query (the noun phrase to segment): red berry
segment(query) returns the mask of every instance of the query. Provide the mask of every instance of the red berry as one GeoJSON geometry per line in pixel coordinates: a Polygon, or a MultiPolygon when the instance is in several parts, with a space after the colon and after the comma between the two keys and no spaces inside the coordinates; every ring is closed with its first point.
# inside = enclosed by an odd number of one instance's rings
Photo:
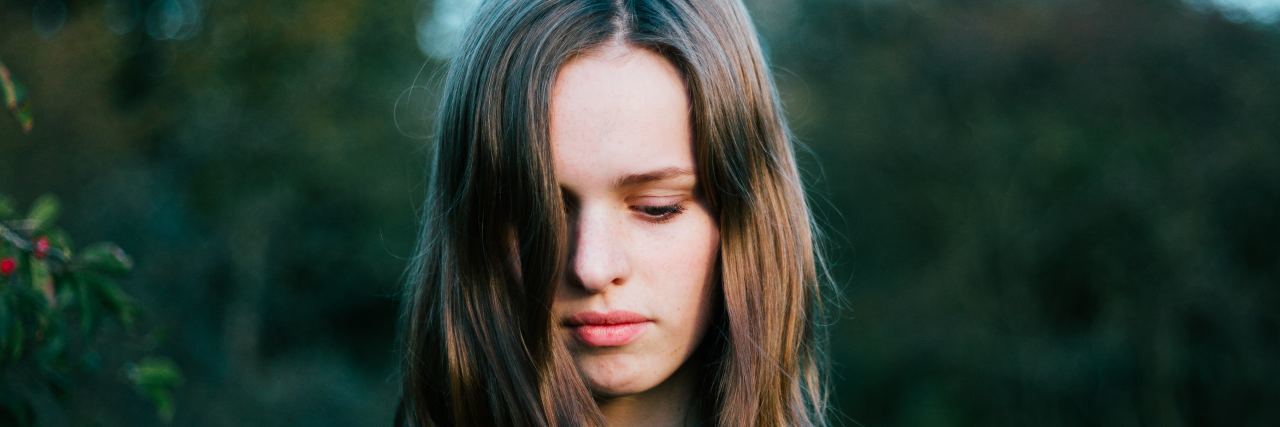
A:
{"type": "Polygon", "coordinates": [[[11,257],[7,257],[0,261],[0,275],[7,276],[11,275],[16,269],[17,263],[15,259],[11,257]]]}
{"type": "Polygon", "coordinates": [[[34,246],[34,254],[36,258],[41,259],[46,257],[50,249],[50,245],[47,237],[41,236],[35,241],[34,246]]]}

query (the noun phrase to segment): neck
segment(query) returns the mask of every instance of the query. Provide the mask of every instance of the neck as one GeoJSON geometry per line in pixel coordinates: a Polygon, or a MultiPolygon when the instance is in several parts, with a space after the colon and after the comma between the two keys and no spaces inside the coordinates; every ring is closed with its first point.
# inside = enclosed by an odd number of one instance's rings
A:
{"type": "Polygon", "coordinates": [[[694,390],[696,386],[696,376],[689,367],[690,363],[686,363],[664,382],[649,390],[638,394],[614,397],[598,397],[597,402],[609,426],[614,427],[645,426],[678,427],[695,426],[700,425],[699,407],[695,402],[694,390]]]}

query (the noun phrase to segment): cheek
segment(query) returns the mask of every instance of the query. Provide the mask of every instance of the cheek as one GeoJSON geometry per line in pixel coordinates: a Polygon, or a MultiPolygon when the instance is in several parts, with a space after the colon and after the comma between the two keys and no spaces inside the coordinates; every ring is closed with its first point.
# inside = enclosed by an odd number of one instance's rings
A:
{"type": "Polygon", "coordinates": [[[641,243],[633,253],[637,261],[647,268],[658,266],[672,275],[684,275],[691,278],[699,272],[712,268],[719,250],[719,234],[717,224],[704,207],[690,208],[682,218],[663,224],[646,224],[637,226],[632,232],[630,240],[634,243],[641,243]]]}
{"type": "Polygon", "coordinates": [[[645,283],[651,284],[657,302],[668,305],[668,315],[675,317],[679,325],[685,325],[692,329],[699,329],[703,326],[716,280],[714,276],[719,250],[719,234],[714,221],[704,212],[686,221],[668,224],[660,235],[649,235],[649,246],[641,252],[639,264],[643,266],[645,283]]]}

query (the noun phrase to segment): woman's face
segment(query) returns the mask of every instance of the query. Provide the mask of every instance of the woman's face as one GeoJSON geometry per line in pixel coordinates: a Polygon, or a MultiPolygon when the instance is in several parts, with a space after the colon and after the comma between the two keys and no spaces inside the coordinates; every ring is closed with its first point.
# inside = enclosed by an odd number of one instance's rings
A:
{"type": "Polygon", "coordinates": [[[568,344],[578,370],[593,393],[603,397],[616,397],[645,392],[663,383],[691,356],[707,329],[711,315],[719,241],[718,226],[696,188],[696,176],[688,101],[680,74],[667,59],[643,49],[611,45],[571,61],[562,67],[552,89],[550,133],[556,178],[563,191],[570,221],[570,263],[566,280],[558,288],[553,308],[557,331],[568,344]]]}

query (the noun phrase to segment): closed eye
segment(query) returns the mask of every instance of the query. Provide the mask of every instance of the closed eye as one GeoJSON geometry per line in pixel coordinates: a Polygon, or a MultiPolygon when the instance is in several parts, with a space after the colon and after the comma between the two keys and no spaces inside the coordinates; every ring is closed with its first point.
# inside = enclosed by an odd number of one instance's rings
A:
{"type": "Polygon", "coordinates": [[[671,205],[638,205],[631,208],[632,210],[637,212],[647,220],[656,223],[662,223],[672,219],[685,211],[685,207],[679,204],[671,205]]]}

